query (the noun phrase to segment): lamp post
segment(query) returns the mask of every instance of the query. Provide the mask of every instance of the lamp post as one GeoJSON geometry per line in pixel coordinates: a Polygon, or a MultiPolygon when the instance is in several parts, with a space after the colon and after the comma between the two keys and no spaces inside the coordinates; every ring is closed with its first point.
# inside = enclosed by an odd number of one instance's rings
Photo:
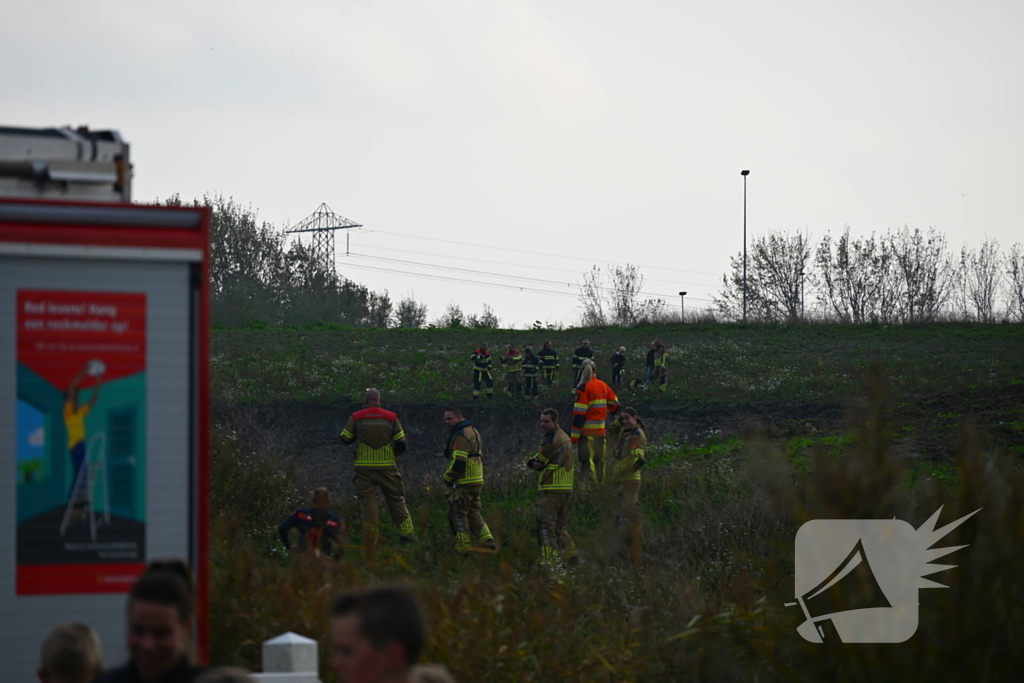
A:
{"type": "Polygon", "coordinates": [[[685,323],[685,295],[688,293],[682,290],[679,294],[681,298],[681,322],[685,323]]]}
{"type": "Polygon", "coordinates": [[[747,181],[747,177],[751,171],[748,170],[741,170],[741,175],[743,178],[744,187],[743,210],[743,237],[744,241],[743,258],[743,322],[746,323],[747,319],[747,181]]]}

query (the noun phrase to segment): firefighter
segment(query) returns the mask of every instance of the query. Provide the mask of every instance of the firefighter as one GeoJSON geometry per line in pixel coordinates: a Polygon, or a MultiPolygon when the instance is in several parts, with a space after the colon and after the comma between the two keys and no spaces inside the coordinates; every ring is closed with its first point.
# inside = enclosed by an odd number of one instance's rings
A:
{"type": "Polygon", "coordinates": [[[609,427],[609,437],[614,449],[611,458],[612,477],[615,483],[618,502],[618,523],[623,530],[619,541],[622,547],[628,551],[635,562],[639,562],[642,531],[638,510],[638,498],[641,482],[640,469],[646,464],[645,453],[647,440],[646,427],[634,408],[627,406],[609,427]]]}
{"type": "Polygon", "coordinates": [[[626,347],[620,346],[617,352],[611,357],[612,377],[612,386],[617,388],[621,387],[623,370],[626,362],[626,347]]]}
{"type": "Polygon", "coordinates": [[[588,465],[596,481],[600,483],[604,478],[604,465],[606,445],[606,428],[605,421],[609,414],[615,414],[619,407],[617,396],[610,387],[596,376],[593,360],[588,360],[583,363],[581,381],[576,390],[571,441],[577,446],[582,472],[586,472],[588,465]]]}
{"type": "Polygon", "coordinates": [[[667,347],[661,341],[657,342],[656,352],[654,360],[654,372],[653,381],[657,384],[660,391],[666,391],[667,387],[667,358],[668,360],[667,347]]]}
{"type": "Polygon", "coordinates": [[[551,407],[541,412],[540,425],[544,436],[539,451],[528,460],[527,466],[539,473],[538,482],[539,493],[536,508],[537,523],[542,562],[551,565],[557,564],[560,555],[572,562],[576,557],[576,548],[567,530],[567,516],[574,483],[574,462],[571,441],[558,424],[559,412],[551,407]]]}
{"type": "Polygon", "coordinates": [[[366,408],[351,414],[341,435],[342,442],[348,444],[356,443],[355,456],[355,474],[353,478],[356,494],[359,499],[364,529],[364,542],[372,545],[376,541],[379,523],[377,492],[378,487],[383,494],[392,520],[398,529],[401,541],[405,543],[411,543],[417,540],[405,500],[405,487],[396,465],[396,456],[404,453],[407,447],[404,432],[396,414],[381,407],[381,394],[376,388],[367,389],[365,396],[366,408]]]}
{"type": "Polygon", "coordinates": [[[507,386],[506,391],[509,396],[520,397],[522,394],[522,364],[523,358],[521,352],[516,348],[514,343],[509,343],[507,351],[502,358],[502,362],[506,367],[506,372],[507,386]]]}
{"type": "Polygon", "coordinates": [[[542,350],[538,354],[542,362],[543,376],[548,386],[552,386],[555,373],[560,367],[558,360],[557,354],[552,346],[552,342],[548,341],[544,343],[542,350]]]}
{"type": "Polygon", "coordinates": [[[645,365],[646,373],[646,381],[648,384],[652,383],[655,370],[655,361],[657,353],[657,342],[651,342],[650,347],[647,353],[645,365]]]}
{"type": "Polygon", "coordinates": [[[457,407],[447,407],[444,414],[444,421],[449,431],[444,454],[449,463],[443,477],[448,492],[450,525],[455,538],[456,550],[463,553],[471,551],[474,541],[487,550],[496,550],[495,541],[482,515],[481,492],[484,480],[482,458],[482,437],[457,407]]]}
{"type": "Polygon", "coordinates": [[[531,348],[524,348],[523,373],[525,384],[525,395],[534,397],[538,396],[538,375],[541,361],[540,357],[534,355],[531,348]]]}
{"type": "Polygon", "coordinates": [[[492,360],[486,343],[482,343],[480,347],[472,354],[471,359],[474,363],[473,378],[473,400],[478,399],[482,382],[486,384],[486,391],[488,398],[493,398],[494,392],[494,383],[492,373],[492,360]]]}
{"type": "Polygon", "coordinates": [[[334,544],[341,545],[342,522],[340,518],[329,511],[330,501],[329,492],[325,487],[318,487],[313,493],[313,506],[297,510],[279,525],[278,530],[282,543],[289,552],[301,552],[311,549],[317,554],[321,553],[334,558],[334,544]],[[288,533],[294,528],[298,530],[298,546],[292,546],[288,533]]]}
{"type": "Polygon", "coordinates": [[[574,373],[574,386],[579,383],[581,379],[582,365],[585,360],[593,359],[594,354],[593,350],[590,346],[589,340],[585,339],[581,341],[581,346],[576,349],[574,353],[572,368],[574,373]]]}

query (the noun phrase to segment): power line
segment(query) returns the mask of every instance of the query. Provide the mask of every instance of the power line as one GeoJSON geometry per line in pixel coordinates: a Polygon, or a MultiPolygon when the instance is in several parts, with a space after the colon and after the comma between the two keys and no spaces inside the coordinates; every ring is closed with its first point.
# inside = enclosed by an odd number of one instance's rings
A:
{"type": "MultiPolygon", "coordinates": [[[[360,249],[367,249],[420,255],[420,256],[453,260],[466,260],[464,256],[453,255],[402,249],[390,246],[383,247],[361,244],[360,249]]],[[[486,259],[472,258],[473,262],[539,270],[550,270],[549,266],[514,263],[503,261],[495,261],[486,259]]],[[[687,281],[665,280],[645,277],[645,282],[656,282],[675,285],[683,285],[697,287],[717,287],[719,283],[712,284],[687,281]]],[[[540,254],[541,256],[559,258],[557,255],[540,254]]]]}
{"type": "MultiPolygon", "coordinates": [[[[365,258],[400,264],[450,271],[462,274],[471,274],[515,280],[540,284],[544,284],[581,290],[582,286],[576,283],[569,283],[524,276],[519,276],[500,273],[418,262],[414,261],[362,254],[351,252],[349,256],[359,258],[365,258]]],[[[669,294],[640,291],[639,295],[650,297],[663,297],[670,298],[674,296],[669,294]]],[[[607,292],[615,292],[615,288],[599,286],[595,289],[607,292]]],[[[710,300],[693,297],[692,300],[710,302],[710,300]]]]}
{"type": "MultiPolygon", "coordinates": [[[[468,246],[527,254],[537,256],[536,252],[505,247],[477,244],[466,242],[419,236],[380,230],[367,230],[362,232],[378,233],[387,235],[453,244],[465,247],[468,246]]],[[[639,267],[655,270],[661,270],[671,272],[682,272],[694,274],[707,275],[717,278],[719,274],[707,272],[652,266],[640,264],[633,264],[639,267]]],[[[564,255],[552,254],[544,254],[553,258],[561,258],[587,262],[592,264],[596,262],[614,265],[621,265],[621,262],[564,255]]]]}

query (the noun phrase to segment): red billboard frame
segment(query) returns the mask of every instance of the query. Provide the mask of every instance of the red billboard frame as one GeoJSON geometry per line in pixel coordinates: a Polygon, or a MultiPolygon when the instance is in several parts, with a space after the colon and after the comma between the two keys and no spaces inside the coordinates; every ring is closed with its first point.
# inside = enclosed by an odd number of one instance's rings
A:
{"type": "Polygon", "coordinates": [[[210,207],[197,207],[58,201],[17,198],[0,198],[0,208],[23,206],[27,209],[58,214],[42,223],[30,220],[0,219],[0,243],[10,243],[93,248],[140,248],[166,250],[196,250],[200,251],[198,293],[197,386],[197,502],[195,511],[196,553],[196,618],[198,655],[202,663],[209,662],[209,491],[210,469],[209,435],[210,265],[210,227],[212,211],[210,207]]]}

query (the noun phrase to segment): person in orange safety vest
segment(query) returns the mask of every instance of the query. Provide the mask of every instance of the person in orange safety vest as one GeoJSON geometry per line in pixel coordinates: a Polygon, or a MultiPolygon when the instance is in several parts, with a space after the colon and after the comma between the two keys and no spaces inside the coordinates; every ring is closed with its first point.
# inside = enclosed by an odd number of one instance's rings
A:
{"type": "Polygon", "coordinates": [[[606,445],[606,419],[617,412],[619,408],[619,401],[613,390],[603,381],[597,377],[592,360],[586,360],[581,369],[581,380],[576,390],[571,439],[577,446],[577,451],[582,465],[581,472],[586,472],[588,463],[591,472],[597,482],[603,482],[606,445]]]}

